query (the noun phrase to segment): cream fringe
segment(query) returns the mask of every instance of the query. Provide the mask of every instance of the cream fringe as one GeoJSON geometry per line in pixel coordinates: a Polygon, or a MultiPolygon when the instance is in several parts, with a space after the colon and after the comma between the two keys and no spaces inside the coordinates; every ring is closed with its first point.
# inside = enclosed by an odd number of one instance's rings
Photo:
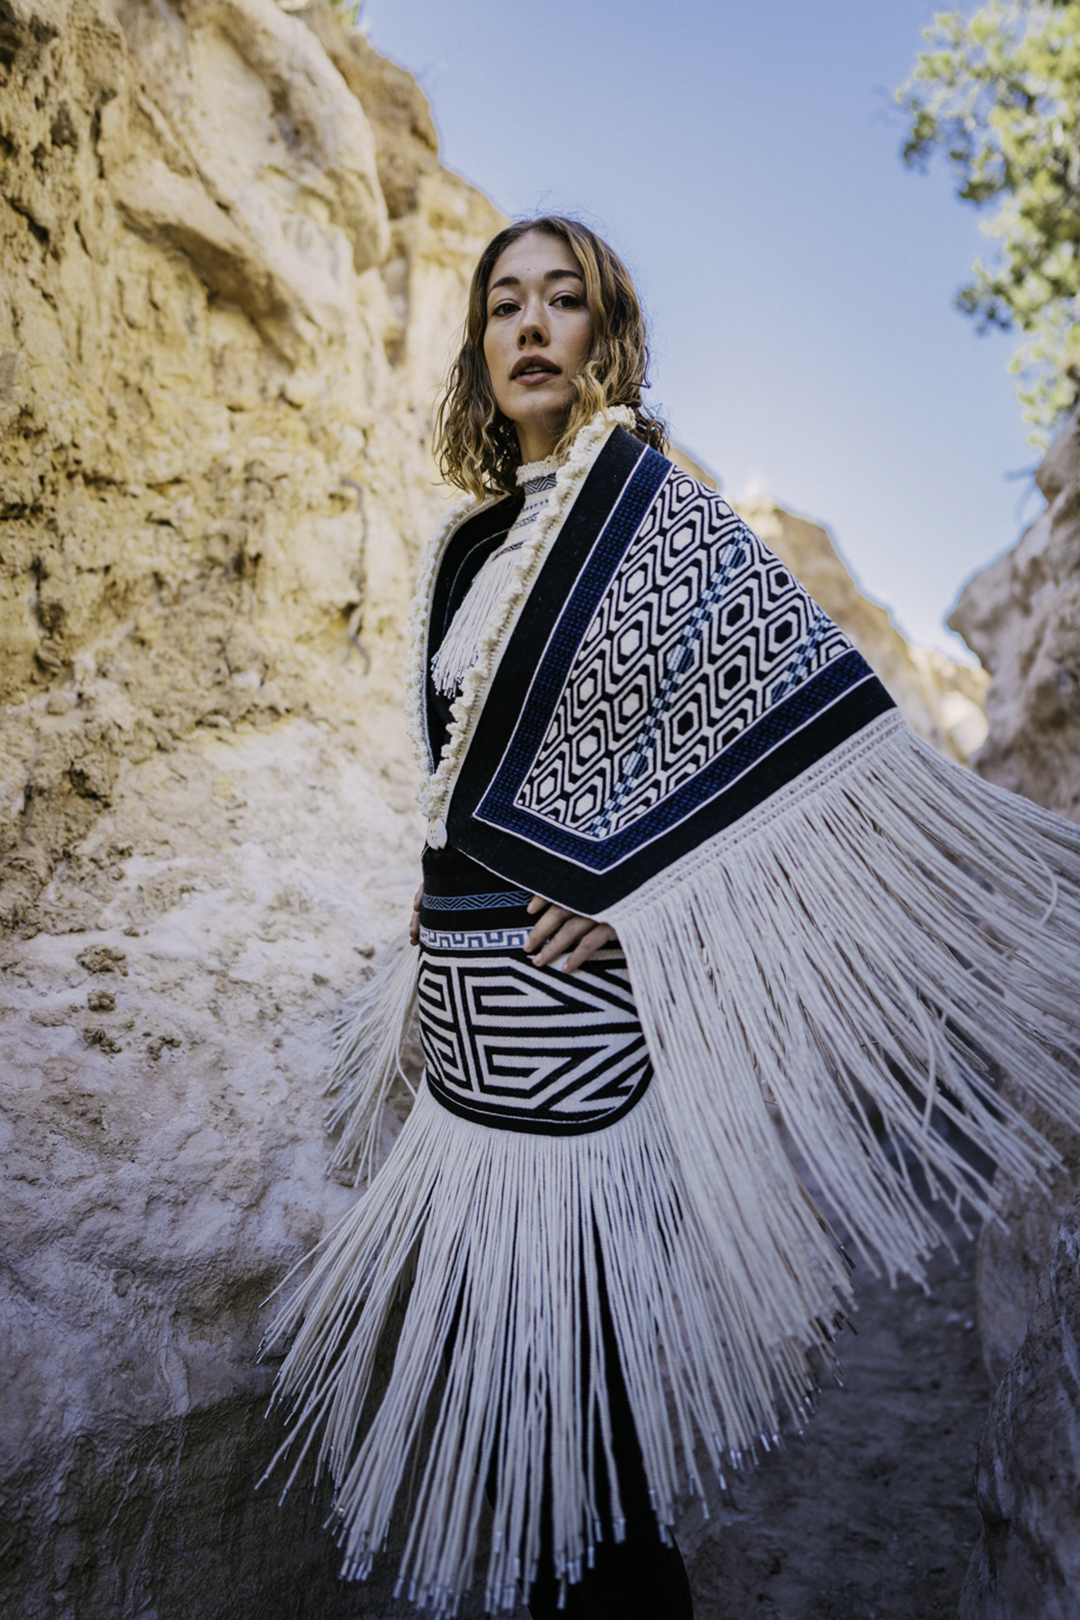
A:
{"type": "Polygon", "coordinates": [[[355,1183],[372,1179],[379,1150],[384,1107],[395,1082],[399,1078],[415,1097],[415,1091],[401,1065],[401,1052],[416,1003],[418,953],[405,934],[386,952],[362,990],[348,1002],[334,1029],[334,1051],[323,1094],[337,1097],[325,1115],[326,1129],[331,1132],[345,1125],[328,1164],[328,1171],[355,1169],[355,1183]]]}
{"type": "MultiPolygon", "coordinates": [[[[1056,1154],[995,1090],[986,1060],[999,1065],[1051,1114],[1080,1132],[1080,1088],[1068,1067],[1080,1018],[1080,829],[944,760],[891,715],[872,724],[790,787],[607,913],[624,947],[656,1074],[648,1093],[626,1118],[595,1134],[561,1139],[492,1130],[452,1116],[424,1091],[371,1189],[315,1252],[313,1268],[274,1326],[276,1339],[295,1333],[276,1394],[337,1482],[335,1509],[347,1576],[363,1577],[384,1541],[411,1465],[420,1474],[401,1571],[402,1588],[419,1606],[450,1615],[469,1584],[488,1472],[497,1495],[486,1591],[489,1608],[512,1607],[539,1551],[539,1489],[550,1421],[556,1570],[576,1580],[596,1532],[584,1414],[596,1414],[603,1464],[611,1471],[598,1301],[600,1253],[622,1369],[660,1526],[672,1525],[677,1495],[699,1491],[698,1460],[717,1471],[753,1453],[806,1411],[815,1352],[826,1355],[836,1311],[851,1302],[845,1260],[790,1164],[769,1111],[773,1104],[813,1176],[874,1267],[916,1275],[939,1234],[910,1169],[917,1162],[933,1195],[993,1215],[996,1191],[934,1126],[951,1121],[1015,1183],[1044,1181],[1056,1154]],[[388,1386],[378,1401],[371,1391],[380,1335],[412,1283],[388,1386]]],[[[400,958],[385,1002],[370,983],[338,1055],[339,1117],[355,1105],[340,1153],[370,1162],[377,1120],[413,995],[410,955],[400,958]]]]}
{"type": "Polygon", "coordinates": [[[432,677],[436,690],[451,697],[461,685],[466,674],[477,661],[481,639],[500,602],[513,582],[517,545],[494,552],[480,568],[457,612],[432,663],[432,677]]]}
{"type": "MultiPolygon", "coordinates": [[[[958,1213],[965,1198],[984,1217],[994,1212],[994,1189],[933,1126],[936,1117],[954,1125],[1014,1183],[1043,1182],[1057,1155],[995,1091],[986,1060],[996,1063],[1053,1116],[1080,1130],[1080,1085],[1069,1066],[1080,1026],[1080,829],[1023,798],[998,790],[938,754],[895,717],[886,715],[747,818],[604,914],[617,927],[657,1073],[654,1082],[679,1151],[729,1174],[760,1177],[777,1150],[765,1124],[765,1098],[772,1102],[824,1196],[854,1233],[870,1265],[921,1276],[920,1261],[941,1236],[912,1184],[907,1155],[920,1163],[931,1192],[958,1213]],[[879,1142],[870,1119],[877,1108],[886,1138],[879,1142]]],[[[740,1210],[760,1208],[754,1189],[743,1184],[734,1195],[740,1210]]],[[[767,1201],[761,1218],[784,1225],[787,1213],[767,1201]]],[[[714,1199],[716,1231],[731,1218],[714,1199]]]]}
{"type": "Polygon", "coordinates": [[[790,1172],[788,1189],[804,1225],[801,1250],[815,1259],[800,1278],[796,1334],[790,1342],[765,1339],[766,1302],[745,1289],[746,1264],[734,1241],[710,1242],[693,1184],[674,1153],[654,1087],[627,1116],[602,1132],[567,1138],[501,1132],[457,1118],[424,1091],[370,1191],[317,1249],[312,1272],[275,1323],[274,1339],[298,1330],[282,1369],[275,1400],[289,1400],[292,1420],[306,1435],[288,1484],[318,1434],[318,1468],[328,1467],[337,1485],[334,1508],[345,1578],[365,1578],[389,1531],[398,1496],[414,1464],[420,1474],[397,1588],[423,1609],[450,1615],[471,1583],[486,1482],[493,1478],[495,1501],[485,1597],[488,1610],[511,1609],[520,1601],[518,1582],[533,1578],[540,1544],[540,1493],[549,1434],[555,1568],[558,1577],[578,1581],[600,1531],[590,1469],[582,1462],[595,1448],[611,1485],[616,1538],[621,1539],[602,1353],[598,1255],[602,1264],[619,1356],[660,1526],[673,1525],[677,1496],[701,1490],[693,1462],[695,1430],[709,1466],[718,1473],[774,1443],[778,1407],[800,1427],[816,1388],[804,1347],[828,1351],[828,1329],[848,1273],[790,1172]],[[403,1281],[416,1268],[389,1384],[374,1412],[366,1411],[381,1336],[403,1281]]]}

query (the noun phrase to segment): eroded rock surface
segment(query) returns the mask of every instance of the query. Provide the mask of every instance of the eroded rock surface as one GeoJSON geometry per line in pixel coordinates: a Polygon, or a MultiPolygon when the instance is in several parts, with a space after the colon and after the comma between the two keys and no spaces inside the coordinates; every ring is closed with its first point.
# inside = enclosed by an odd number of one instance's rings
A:
{"type": "Polygon", "coordinates": [[[1023,1341],[995,1395],[980,1446],[977,1482],[983,1532],[964,1585],[960,1620],[1074,1620],[1080,1588],[1080,1226],[1080,1201],[1073,1202],[1058,1230],[1023,1341]]]}
{"type": "Polygon", "coordinates": [[[274,1485],[254,1500],[254,1484],[281,1434],[277,1423],[258,1425],[272,1371],[256,1363],[263,1299],[356,1195],[325,1177],[319,1078],[333,1016],[381,943],[400,929],[415,881],[418,840],[408,782],[364,765],[364,737],[300,718],[287,724],[194,734],[171,751],[122,768],[108,810],[40,897],[41,931],[3,952],[3,1148],[7,1184],[3,1302],[5,1388],[1,1432],[7,1594],[20,1594],[20,1614],[233,1616],[239,1608],[270,1616],[355,1614],[357,1597],[337,1582],[334,1554],[303,1481],[279,1514],[274,1485]]]}
{"type": "MultiPolygon", "coordinates": [[[[431,409],[476,253],[501,218],[485,199],[437,164],[429,115],[414,84],[408,119],[394,103],[384,140],[311,29],[267,0],[198,0],[180,10],[134,1],[71,0],[70,6],[6,12],[0,148],[7,202],[0,209],[5,304],[0,311],[0,451],[6,540],[0,575],[2,809],[0,913],[9,925],[33,924],[35,898],[54,867],[107,805],[121,762],[144,759],[200,724],[271,718],[325,703],[366,707],[395,698],[412,557],[442,504],[428,453],[431,409]],[[380,160],[394,172],[392,221],[379,183],[380,160]]],[[[374,52],[346,36],[328,6],[309,10],[359,84],[380,79],[374,52]]]]}
{"type": "Polygon", "coordinates": [[[1075,412],[1035,475],[1049,505],[1014,548],[970,581],[948,620],[974,650],[992,677],[986,699],[990,733],[975,765],[981,775],[1073,819],[1080,819],[1080,415],[1075,412]]]}
{"type": "MultiPolygon", "coordinates": [[[[1047,1199],[1003,1188],[1002,1225],[988,1225],[980,1237],[977,1267],[979,1321],[988,1371],[1001,1384],[982,1440],[979,1479],[984,1531],[965,1590],[964,1620],[1055,1620],[1076,1614],[1080,1533],[1080,1430],[1076,1424],[1077,1322],[1080,1317],[1080,1273],[1076,1265],[1076,1208],[1061,1224],[1080,1183],[1080,1142],[1028,1105],[1024,1112],[1055,1144],[1063,1160],[1047,1199]]],[[[949,621],[975,651],[992,676],[987,699],[989,736],[972,763],[981,775],[1075,820],[1080,820],[1080,413],[1076,413],[1055,441],[1036,476],[1049,505],[1015,548],[967,584],[949,621]]]]}
{"type": "Polygon", "coordinates": [[[260,1420],[272,1371],[256,1364],[261,1301],[356,1195],[325,1177],[319,1076],[334,1016],[378,949],[402,926],[416,879],[420,835],[400,714],[401,645],[414,556],[442,506],[429,451],[431,410],[477,251],[501,220],[489,202],[439,165],[431,117],[416,84],[345,31],[322,0],[291,16],[268,0],[158,4],[0,2],[0,447],[4,534],[0,563],[0,911],[0,1069],[5,1185],[0,1453],[0,1610],[25,1617],[322,1617],[380,1612],[388,1592],[340,1585],[321,1500],[301,1481],[286,1512],[252,1487],[281,1432],[260,1420]]]}

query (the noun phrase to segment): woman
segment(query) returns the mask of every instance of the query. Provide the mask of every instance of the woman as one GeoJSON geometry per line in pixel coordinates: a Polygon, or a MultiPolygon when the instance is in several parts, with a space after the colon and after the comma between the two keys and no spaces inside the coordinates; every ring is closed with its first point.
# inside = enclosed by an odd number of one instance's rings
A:
{"type": "Polygon", "coordinates": [[[670,1538],[678,1496],[699,1493],[699,1468],[736,1468],[804,1418],[850,1291],[847,1261],[781,1148],[774,1115],[873,1267],[916,1274],[939,1233],[916,1186],[987,1213],[993,1189],[956,1145],[964,1137],[1013,1179],[1038,1181],[1055,1155],[993,1090],[986,1054],[1054,1115],[1080,1128],[1075,1081],[1080,831],[947,763],[910,734],[862,658],[727,505],[663,458],[661,428],[642,406],[646,337],[630,278],[609,247],[579,223],[547,217],[503,230],[482,254],[440,422],[442,469],[469,497],[449,514],[425,556],[414,616],[410,709],[429,830],[410,953],[371,983],[340,1033],[335,1120],[346,1122],[337,1160],[370,1169],[381,1112],[414,1002],[426,1046],[425,1084],[393,1150],[357,1207],[326,1239],[279,1329],[297,1332],[279,1381],[334,1477],[346,1575],[366,1575],[412,1469],[412,1499],[400,1588],[422,1607],[451,1614],[470,1581],[484,1496],[492,1506],[486,1606],[512,1609],[525,1587],[532,1614],[690,1615],[686,1577],[670,1538]],[[396,1300],[405,1304],[388,1383],[376,1395],[372,1375],[396,1300]]]}

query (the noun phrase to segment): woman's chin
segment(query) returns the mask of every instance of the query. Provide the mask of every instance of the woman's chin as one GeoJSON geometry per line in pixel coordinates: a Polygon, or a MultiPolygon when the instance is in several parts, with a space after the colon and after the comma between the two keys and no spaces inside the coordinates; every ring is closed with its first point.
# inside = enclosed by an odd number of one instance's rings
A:
{"type": "Polygon", "coordinates": [[[509,409],[503,407],[506,415],[516,422],[564,423],[568,417],[573,397],[564,385],[558,388],[546,386],[528,391],[521,388],[508,403],[509,409]]]}

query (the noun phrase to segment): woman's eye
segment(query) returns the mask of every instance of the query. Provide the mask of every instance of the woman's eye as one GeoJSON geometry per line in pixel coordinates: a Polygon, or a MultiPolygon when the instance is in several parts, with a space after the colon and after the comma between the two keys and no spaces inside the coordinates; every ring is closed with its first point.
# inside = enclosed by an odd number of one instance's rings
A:
{"type": "Polygon", "coordinates": [[[570,293],[564,293],[557,296],[553,301],[555,307],[570,309],[581,307],[582,301],[578,296],[570,293]]]}
{"type": "Polygon", "coordinates": [[[496,304],[493,308],[491,312],[493,316],[511,314],[515,312],[517,307],[512,301],[504,300],[496,304]]]}

